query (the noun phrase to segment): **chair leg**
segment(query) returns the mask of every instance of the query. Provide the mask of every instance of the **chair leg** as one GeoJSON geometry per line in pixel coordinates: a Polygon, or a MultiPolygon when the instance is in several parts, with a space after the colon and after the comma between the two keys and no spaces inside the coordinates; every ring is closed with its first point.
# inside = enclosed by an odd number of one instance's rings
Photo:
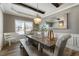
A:
{"type": "Polygon", "coordinates": [[[11,46],[11,40],[9,40],[9,46],[11,46]]]}

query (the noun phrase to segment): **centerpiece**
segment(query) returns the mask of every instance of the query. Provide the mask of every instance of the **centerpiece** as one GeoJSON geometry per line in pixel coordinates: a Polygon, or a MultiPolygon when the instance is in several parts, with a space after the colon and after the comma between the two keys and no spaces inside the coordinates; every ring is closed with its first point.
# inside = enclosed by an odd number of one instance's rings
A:
{"type": "Polygon", "coordinates": [[[48,34],[48,39],[49,41],[53,41],[54,39],[54,33],[52,28],[55,22],[50,21],[46,21],[46,25],[47,23],[49,25],[48,34]]]}

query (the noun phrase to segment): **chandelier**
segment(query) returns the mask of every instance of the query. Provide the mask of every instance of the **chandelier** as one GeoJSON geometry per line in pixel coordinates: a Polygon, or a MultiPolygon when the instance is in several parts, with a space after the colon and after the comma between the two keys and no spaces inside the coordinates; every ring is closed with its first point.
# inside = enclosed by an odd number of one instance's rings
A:
{"type": "MultiPolygon", "coordinates": [[[[34,23],[36,24],[40,24],[42,19],[41,18],[38,14],[38,12],[36,16],[34,19],[34,23]]],[[[37,5],[37,10],[38,8],[38,3],[37,5]]]]}

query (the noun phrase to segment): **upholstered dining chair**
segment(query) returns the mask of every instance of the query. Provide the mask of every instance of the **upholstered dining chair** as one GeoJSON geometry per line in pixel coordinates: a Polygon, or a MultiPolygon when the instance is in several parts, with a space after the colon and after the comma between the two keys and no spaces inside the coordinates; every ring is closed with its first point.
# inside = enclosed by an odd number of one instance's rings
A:
{"type": "Polygon", "coordinates": [[[53,56],[51,55],[56,56],[61,56],[65,54],[63,54],[64,50],[64,49],[66,46],[67,40],[72,36],[69,34],[64,34],[66,35],[62,35],[59,39],[57,39],[56,45],[54,51],[55,52],[48,52],[49,51],[45,49],[42,50],[45,52],[47,52],[46,54],[48,53],[48,55],[53,56]]]}
{"type": "Polygon", "coordinates": [[[58,39],[55,47],[54,54],[56,56],[60,56],[65,55],[63,54],[64,50],[64,49],[66,46],[67,40],[72,36],[70,34],[66,34],[64,35],[58,39]]]}

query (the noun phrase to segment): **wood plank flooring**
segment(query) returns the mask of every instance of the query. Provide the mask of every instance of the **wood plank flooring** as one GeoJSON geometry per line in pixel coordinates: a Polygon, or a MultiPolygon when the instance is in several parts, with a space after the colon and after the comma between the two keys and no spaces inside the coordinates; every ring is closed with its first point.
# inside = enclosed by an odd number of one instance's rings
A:
{"type": "Polygon", "coordinates": [[[10,45],[9,47],[8,44],[5,46],[4,47],[2,50],[1,52],[0,50],[0,56],[24,56],[28,54],[23,50],[25,49],[20,49],[20,43],[18,42],[16,43],[12,43],[11,47],[10,45]]]}
{"type": "MultiPolygon", "coordinates": [[[[20,42],[15,42],[17,43],[12,43],[12,45],[10,47],[8,44],[4,46],[5,47],[1,50],[3,51],[0,51],[0,56],[28,56],[25,50],[21,48],[20,47],[20,42]]],[[[74,51],[67,48],[64,50],[64,55],[69,56],[79,56],[79,51],[74,51]]]]}

